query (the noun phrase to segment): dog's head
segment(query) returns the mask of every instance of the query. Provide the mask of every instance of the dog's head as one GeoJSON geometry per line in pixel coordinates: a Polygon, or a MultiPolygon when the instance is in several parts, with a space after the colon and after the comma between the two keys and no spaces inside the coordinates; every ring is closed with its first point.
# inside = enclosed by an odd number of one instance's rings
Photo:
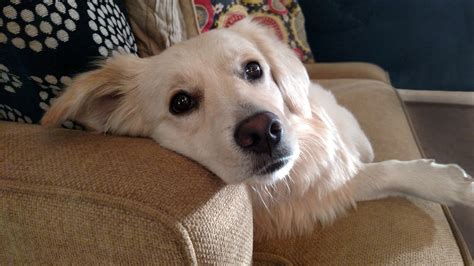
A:
{"type": "Polygon", "coordinates": [[[230,28],[215,30],[178,44],[153,57],[143,59],[130,55],[122,55],[109,59],[97,70],[80,75],[74,79],[72,84],[53,104],[41,122],[46,125],[57,125],[67,119],[73,119],[96,131],[151,137],[163,146],[189,157],[204,165],[228,183],[236,183],[245,181],[259,183],[271,183],[286,176],[299,156],[300,150],[296,133],[292,125],[294,119],[311,118],[311,111],[307,97],[309,81],[305,68],[293,52],[264,27],[246,18],[230,28]]]}

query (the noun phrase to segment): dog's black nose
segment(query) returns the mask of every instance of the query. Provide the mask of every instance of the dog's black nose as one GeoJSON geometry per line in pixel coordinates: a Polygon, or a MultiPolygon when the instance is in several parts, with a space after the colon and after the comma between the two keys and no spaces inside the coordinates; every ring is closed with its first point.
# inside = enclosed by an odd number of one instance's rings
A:
{"type": "Polygon", "coordinates": [[[283,129],[281,123],[276,115],[270,112],[260,112],[245,119],[238,124],[234,134],[234,139],[238,145],[246,150],[252,151],[256,153],[266,153],[271,154],[274,149],[279,143],[283,134],[283,129]]]}

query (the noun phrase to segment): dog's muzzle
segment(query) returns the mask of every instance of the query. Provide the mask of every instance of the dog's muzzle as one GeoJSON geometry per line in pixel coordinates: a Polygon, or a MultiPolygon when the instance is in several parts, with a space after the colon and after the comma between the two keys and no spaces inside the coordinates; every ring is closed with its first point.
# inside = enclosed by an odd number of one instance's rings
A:
{"type": "Polygon", "coordinates": [[[255,173],[258,175],[267,175],[280,169],[286,164],[291,153],[284,141],[284,132],[282,124],[277,115],[271,112],[260,112],[255,114],[254,114],[238,123],[234,133],[234,138],[237,145],[245,151],[254,155],[256,160],[255,169],[255,173]]]}

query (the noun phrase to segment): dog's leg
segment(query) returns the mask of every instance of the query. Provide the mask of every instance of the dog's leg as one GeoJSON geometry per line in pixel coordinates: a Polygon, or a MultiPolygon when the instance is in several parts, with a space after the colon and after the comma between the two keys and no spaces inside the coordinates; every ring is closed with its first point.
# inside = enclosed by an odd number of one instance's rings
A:
{"type": "Polygon", "coordinates": [[[392,160],[374,163],[364,164],[361,170],[354,178],[351,182],[355,196],[355,201],[361,201],[377,199],[392,196],[413,196],[444,204],[461,204],[470,206],[474,206],[474,186],[473,179],[462,169],[458,166],[453,164],[444,165],[435,163],[434,160],[420,159],[421,160],[405,161],[392,160]]]}

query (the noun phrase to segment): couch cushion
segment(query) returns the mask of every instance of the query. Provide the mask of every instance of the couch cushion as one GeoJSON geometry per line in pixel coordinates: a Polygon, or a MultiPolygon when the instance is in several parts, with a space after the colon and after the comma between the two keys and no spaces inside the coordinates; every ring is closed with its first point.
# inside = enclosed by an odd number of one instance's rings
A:
{"type": "Polygon", "coordinates": [[[163,148],[150,139],[111,136],[81,131],[43,128],[39,126],[0,121],[0,260],[20,264],[67,264],[82,262],[88,264],[107,263],[170,263],[207,264],[213,262],[228,264],[249,264],[252,254],[252,218],[250,200],[243,186],[225,186],[218,178],[196,163],[163,148]]]}
{"type": "MultiPolygon", "coordinates": [[[[284,262],[277,259],[281,257],[297,265],[322,264],[345,265],[392,264],[441,264],[463,264],[461,253],[448,221],[440,205],[422,200],[416,199],[389,198],[389,199],[360,203],[356,211],[350,211],[348,215],[337,220],[333,225],[318,229],[311,235],[283,240],[277,240],[254,243],[257,262],[260,257],[265,258],[264,262],[268,264],[269,254],[275,255],[274,262],[284,262]]],[[[320,80],[320,84],[334,92],[340,103],[352,111],[355,115],[374,146],[376,161],[395,159],[407,160],[421,158],[420,154],[399,100],[393,89],[385,83],[371,80],[320,80]]]]}

